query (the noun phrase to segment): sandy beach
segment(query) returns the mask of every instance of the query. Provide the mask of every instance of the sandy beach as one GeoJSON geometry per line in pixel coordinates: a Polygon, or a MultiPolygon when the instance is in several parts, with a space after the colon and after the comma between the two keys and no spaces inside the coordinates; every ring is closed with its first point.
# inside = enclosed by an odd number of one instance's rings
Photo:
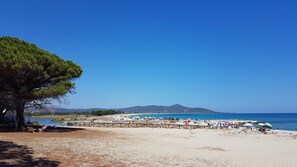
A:
{"type": "Polygon", "coordinates": [[[28,167],[32,164],[43,166],[273,166],[277,167],[282,166],[296,166],[297,162],[297,136],[296,132],[274,131],[267,134],[258,133],[257,131],[247,131],[235,129],[197,129],[193,130],[179,129],[123,128],[97,128],[90,127],[82,129],[74,128],[68,131],[37,133],[0,133],[1,151],[0,166],[21,164],[28,167]]]}

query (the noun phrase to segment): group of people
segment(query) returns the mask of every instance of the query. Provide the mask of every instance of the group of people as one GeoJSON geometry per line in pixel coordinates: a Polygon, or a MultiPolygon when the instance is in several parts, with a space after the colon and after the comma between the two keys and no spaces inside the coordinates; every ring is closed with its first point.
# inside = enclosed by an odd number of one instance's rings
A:
{"type": "Polygon", "coordinates": [[[265,134],[267,133],[266,130],[267,129],[263,127],[259,127],[259,131],[265,134]]]}

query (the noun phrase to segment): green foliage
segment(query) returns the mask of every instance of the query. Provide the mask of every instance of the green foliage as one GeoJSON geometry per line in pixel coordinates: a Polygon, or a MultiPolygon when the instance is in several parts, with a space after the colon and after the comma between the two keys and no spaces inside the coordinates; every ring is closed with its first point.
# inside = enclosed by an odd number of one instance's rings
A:
{"type": "Polygon", "coordinates": [[[44,111],[40,112],[34,112],[33,111],[32,116],[37,116],[50,115],[54,115],[54,113],[52,112],[47,111],[44,111]]]}
{"type": "Polygon", "coordinates": [[[29,122],[33,125],[39,125],[39,123],[37,122],[29,122]]]}
{"type": "Polygon", "coordinates": [[[65,61],[54,54],[40,48],[35,45],[21,40],[17,38],[9,37],[0,37],[0,90],[1,94],[8,95],[5,102],[1,102],[1,105],[6,105],[6,102],[12,102],[12,108],[16,109],[17,117],[17,127],[20,131],[24,124],[24,111],[25,105],[33,101],[41,101],[49,99],[61,97],[68,93],[71,93],[75,85],[72,80],[80,77],[82,73],[82,69],[77,65],[70,61],[65,61]]]}
{"type": "Polygon", "coordinates": [[[80,77],[82,73],[81,68],[77,65],[70,61],[65,61],[56,55],[41,49],[34,45],[18,39],[10,37],[0,37],[0,90],[5,91],[13,91],[18,98],[29,100],[48,98],[55,98],[64,95],[69,92],[74,88],[74,83],[70,80],[80,77]]]}
{"type": "Polygon", "coordinates": [[[66,120],[63,118],[59,118],[54,120],[57,122],[64,122],[66,120]]]}
{"type": "Polygon", "coordinates": [[[94,116],[111,115],[114,114],[119,114],[120,112],[113,110],[93,110],[92,112],[91,110],[91,115],[94,116]]]}

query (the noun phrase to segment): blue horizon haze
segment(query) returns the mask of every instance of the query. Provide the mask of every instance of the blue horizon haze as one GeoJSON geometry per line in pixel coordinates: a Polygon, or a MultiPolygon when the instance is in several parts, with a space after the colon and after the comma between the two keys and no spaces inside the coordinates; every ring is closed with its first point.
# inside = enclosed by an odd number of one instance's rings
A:
{"type": "Polygon", "coordinates": [[[67,95],[66,102],[59,106],[69,108],[118,108],[134,106],[155,105],[168,105],[179,104],[190,107],[201,107],[220,112],[239,113],[297,113],[297,2],[292,0],[276,1],[263,0],[239,1],[194,1],[164,0],[140,1],[132,0],[122,1],[118,0],[102,1],[91,0],[87,1],[55,0],[33,1],[10,0],[12,1],[0,1],[0,18],[1,22],[0,31],[0,36],[13,36],[34,44],[67,60],[71,60],[81,66],[83,70],[83,76],[76,80],[76,94],[67,95]]]}

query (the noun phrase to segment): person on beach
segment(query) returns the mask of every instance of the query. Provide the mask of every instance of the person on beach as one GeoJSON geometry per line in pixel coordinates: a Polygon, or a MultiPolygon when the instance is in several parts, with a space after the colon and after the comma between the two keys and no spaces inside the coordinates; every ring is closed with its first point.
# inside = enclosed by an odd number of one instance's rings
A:
{"type": "Polygon", "coordinates": [[[47,130],[48,126],[44,125],[43,124],[42,128],[39,128],[39,132],[45,132],[47,130]]]}

